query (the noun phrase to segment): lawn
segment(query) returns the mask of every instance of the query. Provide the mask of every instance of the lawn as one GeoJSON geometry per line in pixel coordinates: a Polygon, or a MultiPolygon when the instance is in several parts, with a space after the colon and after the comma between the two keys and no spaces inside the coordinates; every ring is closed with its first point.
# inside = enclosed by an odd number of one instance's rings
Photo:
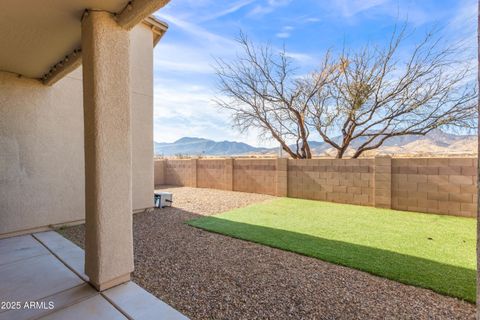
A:
{"type": "Polygon", "coordinates": [[[430,289],[440,293],[475,302],[476,292],[476,219],[381,209],[316,201],[286,198],[282,198],[230,211],[214,216],[198,218],[187,222],[191,226],[293,252],[361,270],[400,282],[430,289]]]}

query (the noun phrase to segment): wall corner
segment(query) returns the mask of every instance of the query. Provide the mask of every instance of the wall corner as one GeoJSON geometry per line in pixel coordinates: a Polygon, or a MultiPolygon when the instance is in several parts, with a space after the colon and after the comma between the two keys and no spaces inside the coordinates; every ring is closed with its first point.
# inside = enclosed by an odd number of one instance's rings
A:
{"type": "Polygon", "coordinates": [[[392,205],[391,183],[392,179],[392,160],[391,156],[385,155],[377,155],[374,160],[374,206],[380,208],[386,208],[391,209],[392,205]]]}
{"type": "Polygon", "coordinates": [[[287,197],[288,195],[288,159],[284,158],[277,158],[276,161],[276,196],[281,197],[287,197]]]}
{"type": "Polygon", "coordinates": [[[197,188],[198,186],[198,178],[197,174],[198,164],[198,159],[191,159],[191,164],[190,166],[191,170],[190,179],[187,180],[190,181],[190,187],[197,188]]]}
{"type": "Polygon", "coordinates": [[[224,160],[224,189],[229,191],[233,191],[233,158],[229,158],[224,160]]]}

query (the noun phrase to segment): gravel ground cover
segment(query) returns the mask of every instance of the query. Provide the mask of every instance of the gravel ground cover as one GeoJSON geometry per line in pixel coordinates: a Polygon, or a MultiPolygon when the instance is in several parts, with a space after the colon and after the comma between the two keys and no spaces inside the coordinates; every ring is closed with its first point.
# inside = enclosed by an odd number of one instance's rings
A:
{"type": "MultiPolygon", "coordinates": [[[[136,214],[134,220],[135,271],[132,280],[192,319],[475,319],[475,305],[435,293],[429,290],[406,285],[362,272],[293,253],[201,230],[185,224],[188,220],[201,216],[214,214],[275,198],[271,196],[206,189],[166,187],[174,196],[174,207],[136,214]]],[[[80,225],[60,230],[63,235],[83,247],[84,226],[80,225]]]]}
{"type": "Polygon", "coordinates": [[[433,290],[439,293],[476,303],[476,220],[470,218],[390,210],[371,207],[310,200],[286,198],[279,198],[274,200],[231,210],[217,215],[202,217],[188,221],[188,224],[202,229],[296,253],[360,270],[382,277],[408,284],[433,290]]]}

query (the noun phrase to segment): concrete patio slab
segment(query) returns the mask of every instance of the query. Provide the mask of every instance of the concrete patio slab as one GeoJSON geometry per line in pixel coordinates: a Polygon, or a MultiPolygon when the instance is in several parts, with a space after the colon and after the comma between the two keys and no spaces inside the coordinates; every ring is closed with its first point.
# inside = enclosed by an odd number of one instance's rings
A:
{"type": "Polygon", "coordinates": [[[0,265],[8,264],[14,262],[24,259],[34,257],[34,256],[45,255],[49,253],[45,248],[34,239],[30,236],[19,236],[15,237],[0,240],[0,265]]]}
{"type": "Polygon", "coordinates": [[[89,281],[88,276],[84,272],[84,262],[85,256],[83,250],[56,232],[52,231],[48,231],[46,232],[36,233],[32,235],[35,238],[45,246],[66,265],[74,272],[85,281],[89,281]]]}
{"type": "Polygon", "coordinates": [[[188,319],[177,311],[132,282],[121,285],[101,293],[96,290],[87,282],[88,278],[83,272],[84,256],[83,250],[57,233],[52,231],[23,236],[4,239],[0,239],[0,301],[20,302],[20,306],[13,309],[0,309],[0,320],[57,319],[156,319],[174,320],[188,319]]]}
{"type": "Polygon", "coordinates": [[[152,319],[175,320],[187,320],[188,318],[170,306],[149,293],[134,283],[133,282],[129,282],[110,289],[102,293],[107,299],[125,314],[133,319],[146,320],[152,319]]]}
{"type": "Polygon", "coordinates": [[[43,320],[82,320],[88,319],[89,320],[103,319],[120,320],[128,319],[113,306],[104,298],[100,294],[64,309],[60,310],[41,318],[43,320]]]}
{"type": "Polygon", "coordinates": [[[88,284],[84,283],[79,286],[74,287],[37,301],[42,302],[53,303],[54,309],[31,309],[23,308],[19,310],[11,310],[6,312],[0,313],[0,320],[9,320],[13,319],[17,320],[38,319],[38,318],[54,312],[82,301],[94,296],[99,293],[88,284]]]}
{"type": "Polygon", "coordinates": [[[66,266],[52,255],[43,255],[21,260],[16,262],[0,266],[0,301],[34,301],[74,287],[83,283],[82,279],[69,270],[66,266]]]}

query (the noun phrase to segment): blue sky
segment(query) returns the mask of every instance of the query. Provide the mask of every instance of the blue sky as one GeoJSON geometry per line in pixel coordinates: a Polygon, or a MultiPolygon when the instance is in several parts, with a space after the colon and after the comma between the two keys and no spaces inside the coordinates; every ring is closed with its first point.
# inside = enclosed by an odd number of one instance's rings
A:
{"type": "MultiPolygon", "coordinates": [[[[447,41],[467,40],[473,51],[476,38],[476,0],[224,0],[173,0],[155,15],[167,22],[171,28],[154,50],[154,140],[160,142],[172,142],[184,136],[209,138],[215,140],[236,140],[259,146],[273,146],[275,142],[259,139],[255,130],[243,135],[231,126],[228,113],[219,110],[212,100],[215,95],[215,77],[212,66],[215,57],[228,60],[234,58],[238,48],[234,40],[242,29],[253,41],[262,43],[269,42],[272,46],[280,48],[284,45],[288,54],[299,68],[300,72],[307,72],[316,67],[326,49],[341,50],[343,46],[353,48],[370,44],[382,44],[388,39],[395,24],[407,21],[408,27],[420,36],[433,27],[439,28],[447,41]]],[[[414,37],[405,44],[404,51],[415,41],[414,37]]]]}

